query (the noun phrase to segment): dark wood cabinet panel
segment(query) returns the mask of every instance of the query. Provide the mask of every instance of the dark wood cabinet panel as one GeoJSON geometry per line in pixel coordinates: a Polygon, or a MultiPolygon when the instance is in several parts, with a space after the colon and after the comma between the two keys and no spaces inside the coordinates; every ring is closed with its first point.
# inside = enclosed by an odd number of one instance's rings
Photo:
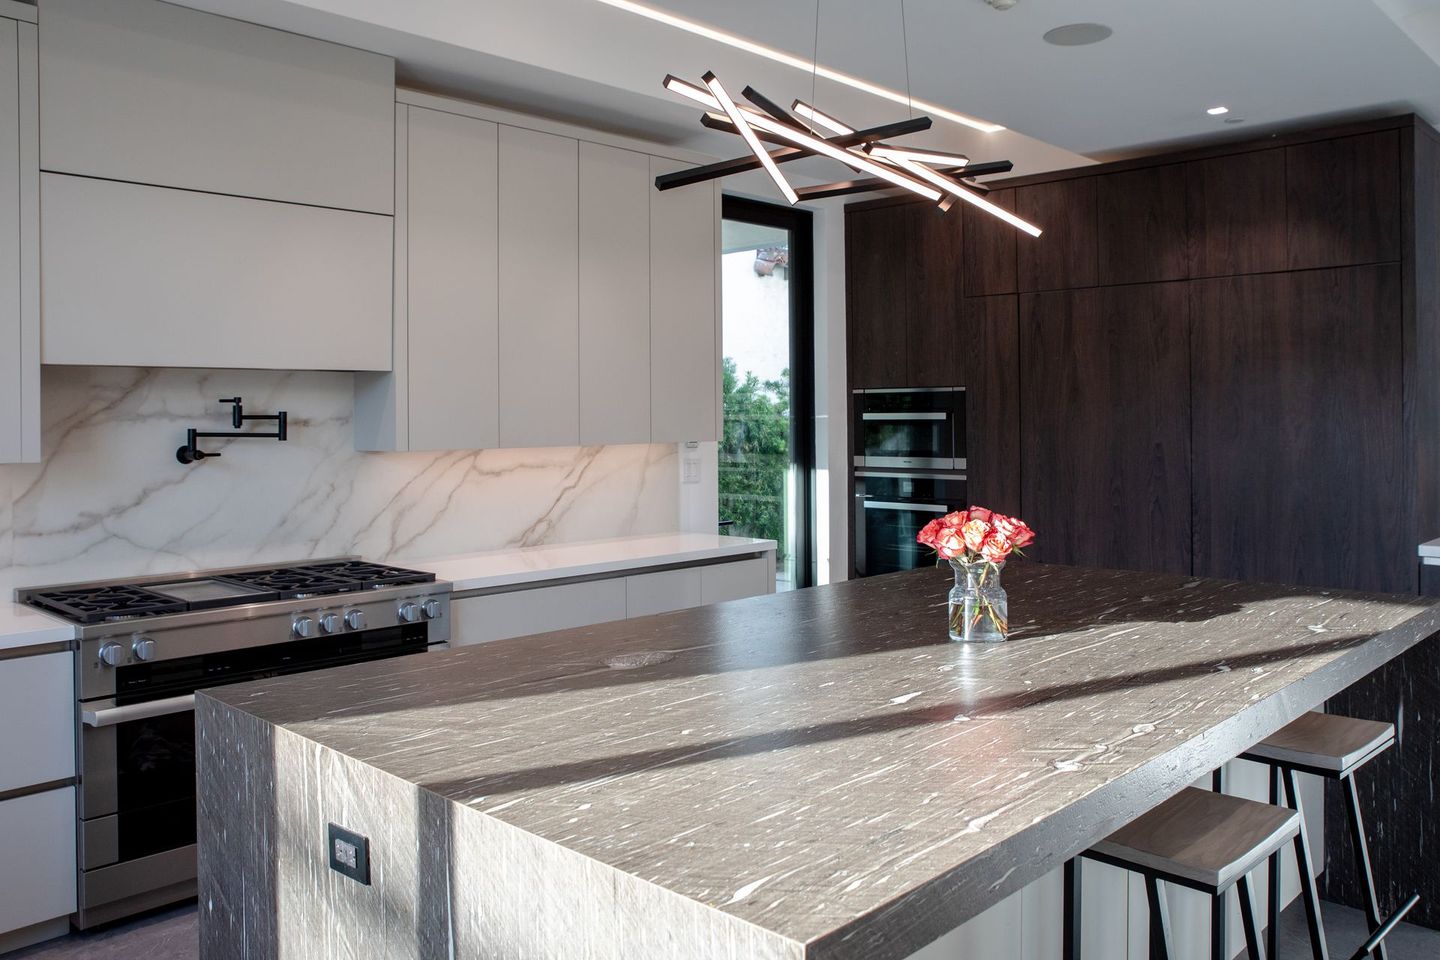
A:
{"type": "Polygon", "coordinates": [[[1400,260],[1401,242],[1399,132],[1392,130],[1287,147],[1286,152],[1288,264],[1293,270],[1400,260]]]}
{"type": "Polygon", "coordinates": [[[910,259],[906,321],[908,358],[905,386],[956,386],[964,382],[955,362],[955,349],[961,324],[961,302],[962,222],[955,209],[945,213],[928,204],[905,205],[909,241],[910,259]]]}
{"type": "Polygon", "coordinates": [[[967,492],[971,502],[1023,517],[1020,482],[1020,365],[1017,297],[1013,294],[981,298],[968,298],[965,302],[965,320],[959,341],[957,363],[965,373],[967,418],[967,492]]]}
{"type": "MultiPolygon", "coordinates": [[[[1027,243],[1033,239],[998,218],[967,204],[960,204],[965,240],[964,273],[964,292],[966,296],[983,296],[1013,293],[1017,290],[1016,269],[1017,242],[1023,238],[1027,243]]],[[[1009,212],[1015,212],[1015,191],[1011,189],[993,190],[986,199],[1009,212]]]]}
{"type": "Polygon", "coordinates": [[[1287,269],[1286,237],[1285,154],[1283,149],[1270,149],[1198,161],[1185,164],[1187,218],[1189,229],[1189,270],[1192,277],[1231,276],[1287,269]]]}
{"type": "Polygon", "coordinates": [[[1191,572],[1188,305],[1185,283],[1165,283],[1022,295],[1019,299],[1021,375],[1022,515],[1038,533],[1032,555],[1044,561],[1184,573],[1191,572]]]}
{"type": "Polygon", "coordinates": [[[1408,529],[1408,511],[1394,493],[1404,487],[1401,415],[1401,272],[1398,264],[1201,281],[1192,284],[1195,572],[1200,575],[1371,590],[1415,590],[1415,545],[1408,529]]]}
{"type": "Polygon", "coordinates": [[[1096,177],[1079,178],[1016,188],[1016,206],[1018,215],[1040,227],[1043,232],[1037,239],[1024,234],[1017,237],[1017,281],[1020,292],[1088,287],[1097,284],[1097,240],[1096,177]]]}
{"type": "Polygon", "coordinates": [[[908,253],[908,224],[903,206],[890,206],[846,212],[847,354],[852,388],[902,386],[907,376],[907,327],[908,279],[912,266],[908,253]]]}
{"type": "Polygon", "coordinates": [[[1188,275],[1187,237],[1185,199],[1185,173],[1182,165],[1172,164],[1097,176],[1098,282],[1103,285],[1185,279],[1188,275]]]}

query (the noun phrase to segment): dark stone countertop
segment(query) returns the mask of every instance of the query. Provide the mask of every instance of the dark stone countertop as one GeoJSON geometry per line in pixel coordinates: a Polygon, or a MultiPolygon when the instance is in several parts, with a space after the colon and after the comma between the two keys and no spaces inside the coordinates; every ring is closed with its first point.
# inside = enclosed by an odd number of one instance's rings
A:
{"type": "Polygon", "coordinates": [[[1004,645],[970,646],[946,642],[947,570],[929,569],[439,653],[216,689],[205,695],[495,819],[781,937],[806,957],[902,957],[1044,874],[1117,827],[1440,629],[1440,611],[1426,599],[1018,563],[1005,572],[1015,633],[1004,645]],[[606,666],[617,658],[664,660],[627,670],[606,666]]]}

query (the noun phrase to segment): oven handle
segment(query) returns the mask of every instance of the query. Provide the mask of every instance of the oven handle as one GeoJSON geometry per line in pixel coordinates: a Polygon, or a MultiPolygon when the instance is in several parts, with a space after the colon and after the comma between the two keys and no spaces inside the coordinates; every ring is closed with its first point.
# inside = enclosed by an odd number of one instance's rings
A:
{"type": "Polygon", "coordinates": [[[941,412],[912,412],[908,413],[887,412],[883,413],[862,413],[861,417],[862,421],[943,421],[949,418],[949,414],[941,412]]]}
{"type": "Polygon", "coordinates": [[[884,509],[945,514],[951,511],[948,506],[936,504],[896,502],[871,500],[865,500],[862,506],[866,509],[884,509]]]}
{"type": "Polygon", "coordinates": [[[84,725],[95,728],[102,728],[136,720],[146,719],[189,711],[194,709],[194,695],[181,696],[116,707],[93,709],[82,708],[81,719],[84,725]]]}

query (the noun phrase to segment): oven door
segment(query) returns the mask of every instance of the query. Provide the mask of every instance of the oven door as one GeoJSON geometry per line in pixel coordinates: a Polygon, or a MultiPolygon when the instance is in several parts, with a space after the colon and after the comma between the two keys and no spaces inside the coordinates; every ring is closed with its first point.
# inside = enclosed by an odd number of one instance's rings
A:
{"type": "Polygon", "coordinates": [[[964,389],[953,389],[866,391],[856,396],[856,466],[874,468],[965,469],[963,425],[964,389]]]}
{"type": "Polygon", "coordinates": [[[856,471],[855,564],[857,576],[868,576],[913,569],[935,563],[933,551],[917,543],[915,539],[921,528],[931,520],[964,507],[966,500],[965,476],[892,473],[856,471]]]}

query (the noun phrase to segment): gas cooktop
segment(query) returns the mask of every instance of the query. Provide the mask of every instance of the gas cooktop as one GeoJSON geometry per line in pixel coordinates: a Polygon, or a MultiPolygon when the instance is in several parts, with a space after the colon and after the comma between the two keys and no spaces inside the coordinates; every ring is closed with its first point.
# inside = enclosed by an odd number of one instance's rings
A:
{"type": "Polygon", "coordinates": [[[351,558],[341,558],[290,565],[241,568],[173,577],[148,577],[130,581],[112,581],[18,590],[17,600],[83,625],[123,621],[195,611],[374,590],[435,582],[435,574],[351,558]]]}

